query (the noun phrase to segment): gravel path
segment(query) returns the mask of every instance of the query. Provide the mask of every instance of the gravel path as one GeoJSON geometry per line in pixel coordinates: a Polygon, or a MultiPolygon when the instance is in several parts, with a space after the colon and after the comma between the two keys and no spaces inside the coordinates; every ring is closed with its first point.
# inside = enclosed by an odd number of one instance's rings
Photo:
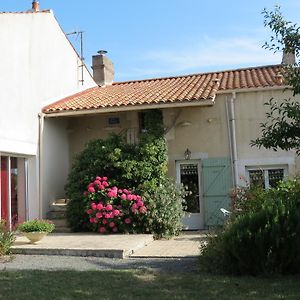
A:
{"type": "Polygon", "coordinates": [[[137,258],[118,259],[94,257],[51,256],[43,255],[15,255],[12,261],[0,261],[0,271],[7,270],[45,270],[49,271],[62,270],[74,270],[78,271],[101,270],[116,270],[139,269],[146,269],[163,272],[195,272],[197,268],[197,258],[137,258]]]}

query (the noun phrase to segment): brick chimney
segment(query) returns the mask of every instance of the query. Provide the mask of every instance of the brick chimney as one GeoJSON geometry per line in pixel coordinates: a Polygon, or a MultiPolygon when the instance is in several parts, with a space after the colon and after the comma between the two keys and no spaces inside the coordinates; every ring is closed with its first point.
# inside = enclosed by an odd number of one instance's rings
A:
{"type": "Polygon", "coordinates": [[[287,41],[285,41],[285,46],[283,50],[283,53],[282,60],[281,64],[288,65],[294,65],[296,62],[295,48],[293,44],[291,44],[287,41]]]}
{"type": "Polygon", "coordinates": [[[40,1],[36,1],[34,0],[32,3],[32,11],[36,12],[40,11],[39,2],[40,1]]]}
{"type": "Polygon", "coordinates": [[[99,54],[92,57],[92,61],[93,77],[96,83],[101,86],[110,85],[113,83],[114,77],[114,66],[112,62],[106,55],[107,51],[103,50],[101,50],[97,52],[99,54]]]}

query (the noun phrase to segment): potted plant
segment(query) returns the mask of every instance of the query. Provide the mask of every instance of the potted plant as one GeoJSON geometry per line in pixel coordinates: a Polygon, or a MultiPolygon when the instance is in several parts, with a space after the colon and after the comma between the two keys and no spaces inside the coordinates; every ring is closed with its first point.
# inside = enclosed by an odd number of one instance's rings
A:
{"type": "Polygon", "coordinates": [[[24,234],[31,242],[31,243],[35,243],[39,241],[45,236],[49,233],[50,233],[55,229],[55,225],[50,221],[49,220],[37,219],[33,219],[35,220],[26,221],[21,224],[18,226],[18,230],[24,234]]]}

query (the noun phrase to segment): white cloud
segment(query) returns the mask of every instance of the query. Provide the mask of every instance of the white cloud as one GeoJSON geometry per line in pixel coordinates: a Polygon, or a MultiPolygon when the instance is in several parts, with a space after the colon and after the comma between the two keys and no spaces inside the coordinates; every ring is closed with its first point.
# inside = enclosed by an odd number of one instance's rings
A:
{"type": "Polygon", "coordinates": [[[178,49],[153,49],[142,54],[139,58],[138,62],[141,67],[130,68],[122,77],[127,75],[133,77],[164,76],[168,74],[181,74],[191,72],[215,71],[222,70],[226,68],[235,68],[247,66],[254,66],[280,63],[281,59],[281,54],[275,54],[262,48],[263,42],[251,38],[214,39],[207,37],[190,45],[185,45],[178,49]]]}

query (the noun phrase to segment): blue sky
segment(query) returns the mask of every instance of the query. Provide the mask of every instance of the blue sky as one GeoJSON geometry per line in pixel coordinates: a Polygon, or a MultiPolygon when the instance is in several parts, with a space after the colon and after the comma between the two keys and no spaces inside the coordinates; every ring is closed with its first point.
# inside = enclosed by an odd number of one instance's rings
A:
{"type": "MultiPolygon", "coordinates": [[[[279,1],[263,0],[242,1],[238,0],[216,0],[212,1],[202,0],[111,0],[104,1],[95,0],[40,0],[41,9],[52,9],[61,26],[66,33],[80,30],[84,30],[84,55],[86,64],[90,67],[92,55],[101,49],[107,50],[109,56],[114,62],[117,81],[178,75],[269,64],[280,63],[281,55],[274,55],[261,47],[270,35],[269,31],[264,28],[261,12],[264,7],[270,10],[276,5],[280,5],[284,14],[287,19],[300,24],[299,12],[300,8],[300,0],[283,0],[279,1]]],[[[0,5],[0,11],[25,11],[31,7],[31,0],[1,0],[0,5]]],[[[78,50],[79,41],[74,35],[71,40],[78,50]]]]}

